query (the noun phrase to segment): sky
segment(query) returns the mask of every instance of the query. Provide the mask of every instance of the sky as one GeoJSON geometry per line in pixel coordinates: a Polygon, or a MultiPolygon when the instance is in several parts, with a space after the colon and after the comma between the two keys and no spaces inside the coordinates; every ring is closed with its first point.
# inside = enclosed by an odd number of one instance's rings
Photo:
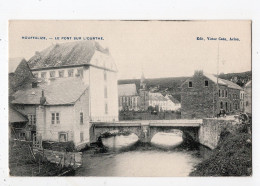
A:
{"type": "Polygon", "coordinates": [[[251,70],[251,21],[9,21],[9,58],[24,58],[28,60],[34,55],[36,51],[41,51],[53,44],[68,42],[74,42],[74,37],[103,37],[104,40],[98,41],[101,45],[108,48],[118,68],[118,79],[125,79],[140,78],[142,71],[146,78],[157,78],[170,77],[191,76],[195,70],[202,70],[207,73],[217,74],[217,71],[225,73],[242,72],[251,70]],[[24,36],[46,37],[46,40],[21,39],[24,36]],[[62,40],[48,39],[57,37],[72,37],[72,40],[62,40]],[[208,37],[217,38],[216,40],[208,40],[208,37]],[[230,40],[230,38],[238,38],[239,41],[230,40]],[[226,40],[221,40],[218,38],[226,38],[226,40]]]}

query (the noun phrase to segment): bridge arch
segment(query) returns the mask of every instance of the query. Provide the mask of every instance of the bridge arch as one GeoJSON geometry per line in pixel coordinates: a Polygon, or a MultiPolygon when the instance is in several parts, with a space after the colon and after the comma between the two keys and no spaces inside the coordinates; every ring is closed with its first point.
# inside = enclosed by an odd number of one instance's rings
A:
{"type": "Polygon", "coordinates": [[[133,133],[139,138],[139,140],[143,137],[142,133],[141,126],[105,126],[107,127],[101,126],[97,126],[93,125],[91,131],[91,142],[96,142],[99,137],[108,132],[112,132],[116,130],[120,133],[122,132],[126,132],[133,133]]]}
{"type": "Polygon", "coordinates": [[[186,140],[186,139],[191,140],[197,142],[198,142],[199,138],[198,140],[198,130],[199,130],[198,128],[190,127],[166,127],[162,126],[162,127],[159,126],[153,127],[151,125],[150,130],[150,136],[149,134],[150,138],[149,141],[153,140],[152,139],[156,134],[160,132],[169,133],[173,132],[173,128],[174,129],[182,131],[183,135],[183,139],[186,140]]]}

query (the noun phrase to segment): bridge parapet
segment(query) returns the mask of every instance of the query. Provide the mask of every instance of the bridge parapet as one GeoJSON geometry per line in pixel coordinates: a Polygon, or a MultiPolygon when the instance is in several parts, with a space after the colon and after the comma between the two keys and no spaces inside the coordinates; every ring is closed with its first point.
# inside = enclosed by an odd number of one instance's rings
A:
{"type": "Polygon", "coordinates": [[[173,129],[178,129],[183,130],[190,133],[194,133],[193,138],[197,140],[198,139],[197,134],[201,124],[202,124],[202,120],[192,120],[181,119],[177,120],[142,120],[128,121],[106,122],[91,122],[92,124],[92,128],[91,132],[92,134],[91,141],[94,142],[102,133],[109,132],[115,130],[117,130],[121,132],[126,131],[134,133],[138,136],[140,141],[145,142],[150,142],[152,138],[156,133],[164,131],[165,132],[169,132],[173,129]]]}

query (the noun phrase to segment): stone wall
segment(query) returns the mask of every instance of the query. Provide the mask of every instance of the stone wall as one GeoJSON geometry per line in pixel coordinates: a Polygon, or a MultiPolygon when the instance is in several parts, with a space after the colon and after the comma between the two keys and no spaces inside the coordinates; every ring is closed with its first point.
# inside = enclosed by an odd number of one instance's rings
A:
{"type": "Polygon", "coordinates": [[[203,145],[204,145],[212,149],[216,148],[217,145],[220,138],[220,135],[223,130],[226,129],[232,133],[234,132],[238,125],[236,125],[237,123],[236,121],[232,120],[219,119],[211,118],[213,119],[209,118],[207,119],[203,119],[203,122],[199,130],[199,142],[203,145]]]}
{"type": "Polygon", "coordinates": [[[182,84],[181,101],[181,114],[183,119],[205,118],[209,118],[216,117],[219,113],[221,108],[225,110],[228,113],[235,113],[239,112],[240,100],[240,90],[230,88],[224,85],[218,85],[205,76],[201,73],[195,73],[193,77],[189,79],[182,84]],[[205,86],[205,81],[208,81],[208,86],[205,86]],[[189,82],[192,82],[192,87],[189,87],[189,82]],[[220,90],[220,95],[218,94],[220,90]]]}
{"type": "Polygon", "coordinates": [[[251,113],[252,115],[252,82],[248,83],[247,83],[245,87],[245,92],[244,97],[245,95],[244,99],[245,111],[247,113],[251,113]]]}
{"type": "Polygon", "coordinates": [[[197,74],[192,78],[191,78],[185,82],[182,86],[181,103],[181,117],[187,119],[200,118],[211,117],[216,114],[217,110],[217,103],[216,105],[218,95],[217,94],[215,83],[210,80],[202,74],[197,74]],[[189,81],[192,82],[192,87],[189,87],[189,81]],[[205,86],[205,81],[207,80],[208,82],[208,86],[205,86]],[[213,92],[215,93],[213,96],[213,92]]]}

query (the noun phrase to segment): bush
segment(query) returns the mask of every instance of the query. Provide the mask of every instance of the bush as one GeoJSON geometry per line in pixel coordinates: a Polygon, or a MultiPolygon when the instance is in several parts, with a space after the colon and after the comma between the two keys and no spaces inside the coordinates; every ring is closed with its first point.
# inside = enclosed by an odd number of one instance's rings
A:
{"type": "Polygon", "coordinates": [[[194,176],[248,176],[252,175],[252,152],[251,135],[243,132],[243,133],[239,132],[232,134],[225,130],[221,134],[219,143],[216,149],[213,150],[211,156],[200,163],[196,166],[194,171],[189,175],[194,176]]]}
{"type": "Polygon", "coordinates": [[[67,142],[55,142],[43,141],[42,144],[43,148],[46,149],[52,150],[55,151],[60,151],[71,152],[75,151],[75,147],[74,142],[71,141],[67,142]]]}

